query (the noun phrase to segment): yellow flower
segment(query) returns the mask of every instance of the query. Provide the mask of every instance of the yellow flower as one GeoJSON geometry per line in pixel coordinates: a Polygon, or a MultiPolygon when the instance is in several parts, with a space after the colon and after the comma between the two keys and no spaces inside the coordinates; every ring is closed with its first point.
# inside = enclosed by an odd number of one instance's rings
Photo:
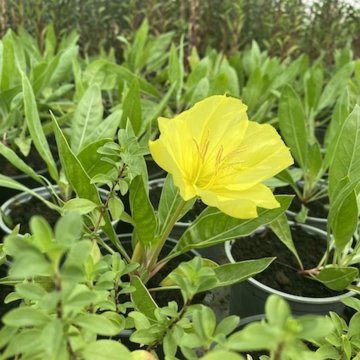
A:
{"type": "Polygon", "coordinates": [[[216,207],[228,215],[238,218],[252,218],[257,217],[257,206],[269,209],[280,207],[271,191],[262,182],[278,173],[294,162],[288,149],[272,126],[249,121],[246,112],[247,107],[239,99],[223,96],[212,96],[201,101],[188,110],[180,114],[173,119],[159,118],[159,127],[161,135],[158,140],[149,142],[150,151],[154,160],[164,169],[173,176],[175,185],[179,187],[182,198],[187,201],[196,196],[200,197],[205,204],[216,207]]]}

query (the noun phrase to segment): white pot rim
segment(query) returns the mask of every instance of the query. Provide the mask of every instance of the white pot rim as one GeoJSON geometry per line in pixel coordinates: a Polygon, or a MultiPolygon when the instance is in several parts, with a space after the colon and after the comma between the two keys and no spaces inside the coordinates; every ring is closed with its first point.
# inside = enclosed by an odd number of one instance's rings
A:
{"type": "MultiPolygon", "coordinates": [[[[345,298],[353,296],[354,294],[351,290],[343,294],[338,295],[330,297],[317,298],[309,297],[304,297],[283,292],[272,288],[268,286],[263,284],[252,277],[246,280],[256,287],[270,294],[276,294],[282,297],[287,300],[300,303],[315,304],[325,304],[330,303],[337,302],[345,298]]],[[[231,250],[233,244],[236,240],[227,240],[224,245],[226,254],[231,264],[236,262],[232,255],[231,250]]],[[[303,227],[319,234],[326,235],[325,231],[306,224],[300,224],[289,221],[290,225],[296,224],[297,225],[303,227]]]]}
{"type": "MultiPolygon", "coordinates": [[[[11,204],[16,203],[24,203],[34,196],[29,193],[24,191],[17,194],[9,199],[1,205],[0,210],[0,228],[4,231],[6,235],[11,233],[13,229],[10,229],[5,223],[2,214],[6,215],[10,213],[9,209],[10,209],[11,204]]],[[[34,188],[30,190],[37,193],[41,195],[49,193],[50,189],[45,186],[34,188]]],[[[97,192],[105,194],[109,192],[108,191],[99,187],[97,192]]],[[[59,185],[51,185],[55,190],[59,189],[59,185]]],[[[112,221],[114,227],[118,221],[112,221]]],[[[19,233],[18,236],[24,236],[24,234],[19,233]]]]}

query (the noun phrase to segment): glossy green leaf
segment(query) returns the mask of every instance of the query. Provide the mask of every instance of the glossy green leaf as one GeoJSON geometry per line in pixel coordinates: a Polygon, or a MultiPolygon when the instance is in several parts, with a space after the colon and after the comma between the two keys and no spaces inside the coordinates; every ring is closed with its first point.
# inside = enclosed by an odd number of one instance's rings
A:
{"type": "MultiPolygon", "coordinates": [[[[61,165],[70,184],[80,198],[88,199],[89,200],[100,206],[102,205],[97,189],[94,185],[90,183],[90,179],[79,160],[70,148],[64,135],[58,125],[54,115],[53,117],[54,130],[56,141],[58,146],[61,165]]],[[[110,218],[107,212],[102,215],[105,221],[104,230],[113,243],[117,243],[117,237],[111,223],[110,218]]]]}
{"type": "Polygon", "coordinates": [[[71,137],[70,142],[72,151],[77,155],[89,142],[89,138],[93,132],[102,121],[103,111],[102,99],[100,90],[98,86],[95,85],[88,88],[83,96],[80,100],[76,108],[73,119],[71,123],[71,137]]]}
{"type": "Polygon", "coordinates": [[[5,315],[2,320],[6,325],[11,326],[18,327],[37,326],[41,326],[45,324],[49,321],[49,317],[45,315],[42,311],[34,308],[23,307],[21,308],[17,308],[12,310],[5,315]]]}
{"type": "Polygon", "coordinates": [[[357,104],[354,109],[345,121],[340,132],[332,163],[329,172],[329,193],[331,198],[335,196],[334,192],[338,184],[343,178],[348,177],[350,182],[357,181],[360,177],[360,108],[357,104]]]}
{"type": "Polygon", "coordinates": [[[132,356],[129,350],[123,345],[117,341],[113,340],[99,340],[86,344],[81,352],[84,360],[115,360],[124,359],[132,360],[132,356]]]}
{"type": "Polygon", "coordinates": [[[41,201],[50,208],[60,212],[60,208],[58,206],[47,200],[41,196],[36,192],[28,188],[19,182],[18,182],[10,177],[5,176],[0,174],[0,187],[4,187],[28,193],[35,197],[41,201]]]}
{"type": "Polygon", "coordinates": [[[354,70],[354,63],[352,62],[344,66],[334,74],[330,80],[325,87],[321,95],[317,109],[319,111],[324,108],[330,105],[336,101],[336,97],[340,94],[346,86],[346,83],[349,81],[350,77],[354,70]]]}
{"type": "Polygon", "coordinates": [[[154,240],[155,234],[157,227],[157,219],[153,208],[151,204],[147,193],[145,188],[144,181],[141,175],[135,177],[131,183],[130,188],[130,204],[131,212],[135,227],[135,231],[138,237],[140,243],[144,246],[151,244],[154,240]]]}
{"type": "MultiPolygon", "coordinates": [[[[168,174],[163,185],[160,200],[158,207],[159,231],[158,231],[161,235],[169,225],[173,216],[174,216],[176,210],[183,201],[183,200],[180,194],[179,188],[175,186],[172,176],[168,174]]],[[[188,201],[182,210],[178,215],[176,221],[182,218],[193,206],[195,200],[193,201],[188,201]]]]}
{"type": "Polygon", "coordinates": [[[102,335],[107,336],[113,336],[117,335],[123,329],[114,322],[105,317],[104,315],[86,313],[88,314],[79,314],[74,320],[74,324],[91,332],[102,335]]]}
{"type": "Polygon", "coordinates": [[[121,119],[121,111],[119,110],[115,111],[98,124],[94,129],[87,137],[87,142],[90,144],[96,141],[98,141],[102,139],[114,139],[117,130],[121,119]]]}
{"type": "Polygon", "coordinates": [[[331,209],[331,215],[329,219],[335,242],[336,247],[336,251],[339,255],[343,251],[347,244],[352,241],[355,232],[358,224],[358,216],[359,212],[357,204],[357,198],[355,192],[353,191],[344,199],[339,207],[335,209],[331,209]]]}
{"type": "Polygon", "coordinates": [[[43,184],[43,182],[37,173],[11,149],[7,146],[0,142],[0,154],[5,158],[13,165],[20,170],[25,174],[26,174],[41,184],[43,184]]]}
{"type": "Polygon", "coordinates": [[[138,80],[134,79],[128,92],[124,100],[123,99],[122,107],[123,111],[121,119],[121,125],[124,129],[127,121],[130,121],[135,135],[138,135],[142,129],[142,112],[140,98],[140,89],[138,80]]]}
{"type": "Polygon", "coordinates": [[[203,358],[202,356],[202,360],[217,360],[221,359],[232,360],[241,360],[245,359],[244,357],[236,353],[226,350],[216,350],[206,354],[203,358]]]}
{"type": "Polygon", "coordinates": [[[290,228],[288,219],[285,213],[283,213],[273,221],[271,222],[270,226],[272,230],[276,235],[281,242],[293,253],[302,269],[302,263],[297,251],[293,242],[290,228]]]}
{"type": "Polygon", "coordinates": [[[275,196],[281,207],[272,210],[264,209],[259,209],[257,218],[243,220],[234,218],[222,213],[222,212],[215,208],[207,208],[184,233],[180,239],[176,247],[176,251],[185,252],[192,248],[201,248],[211,246],[225,241],[234,239],[238,237],[248,235],[254,231],[260,226],[265,225],[273,221],[287,209],[291,203],[292,197],[290,196],[284,196],[275,196]]]}
{"type": "Polygon", "coordinates": [[[87,214],[96,209],[99,205],[89,200],[80,198],[75,198],[69,200],[63,205],[62,210],[64,213],[72,211],[76,211],[80,213],[81,214],[87,214]]]}
{"type": "Polygon", "coordinates": [[[37,103],[34,94],[33,90],[30,83],[25,74],[22,74],[22,83],[24,102],[24,106],[25,116],[28,128],[35,146],[39,154],[45,162],[47,164],[49,172],[52,178],[56,181],[58,180],[58,174],[56,164],[51,153],[48,143],[45,136],[39,116],[37,108],[37,103]]]}
{"type": "Polygon", "coordinates": [[[286,143],[290,148],[292,154],[302,168],[306,167],[308,149],[306,124],[304,110],[299,97],[296,93],[290,86],[286,86],[283,90],[279,104],[279,124],[282,136],[284,137],[286,143]]]}
{"type": "Polygon", "coordinates": [[[141,280],[138,276],[133,276],[131,279],[131,285],[135,287],[135,291],[131,293],[131,298],[135,305],[136,309],[146,316],[149,319],[156,321],[156,318],[153,312],[158,308],[157,305],[151,296],[149,292],[141,280]]]}
{"type": "MultiPolygon", "coordinates": [[[[105,156],[97,151],[107,143],[111,141],[111,139],[105,139],[97,140],[89,144],[83,148],[77,156],[78,159],[81,163],[85,171],[90,178],[92,178],[100,174],[105,174],[109,171],[115,166],[101,159],[105,156]]],[[[110,155],[109,155],[107,157],[116,159],[110,155]]]]}
{"type": "Polygon", "coordinates": [[[329,267],[321,270],[319,274],[315,278],[332,290],[340,291],[343,290],[353,282],[357,277],[359,273],[358,269],[354,267],[329,267]]]}
{"type": "Polygon", "coordinates": [[[275,258],[261,258],[263,259],[250,260],[234,263],[221,265],[214,268],[215,276],[218,282],[214,288],[226,286],[230,286],[237,283],[245,280],[263,271],[273,262],[275,258]]]}

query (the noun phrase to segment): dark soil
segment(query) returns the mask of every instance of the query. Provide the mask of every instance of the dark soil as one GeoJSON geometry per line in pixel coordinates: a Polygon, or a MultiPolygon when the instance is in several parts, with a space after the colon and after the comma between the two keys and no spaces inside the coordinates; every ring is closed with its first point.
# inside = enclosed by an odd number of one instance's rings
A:
{"type": "Polygon", "coordinates": [[[42,202],[34,197],[30,197],[26,203],[13,203],[11,207],[10,206],[12,224],[7,224],[11,229],[18,224],[20,224],[20,234],[30,233],[29,220],[35,215],[39,215],[45,218],[52,228],[54,227],[57,221],[60,217],[59,213],[49,208],[42,202]]]}
{"type": "MultiPolygon", "coordinates": [[[[180,222],[190,223],[194,221],[207,206],[199,199],[197,199],[194,205],[191,210],[186,213],[183,218],[180,219],[180,222]]],[[[149,191],[149,195],[150,201],[154,208],[154,209],[158,209],[158,207],[160,200],[162,188],[162,184],[155,184],[149,191]]]]}
{"type": "MultiPolygon", "coordinates": [[[[264,271],[254,277],[258,281],[274,289],[291,294],[306,297],[316,297],[314,298],[329,297],[339,295],[339,292],[333,291],[316,281],[299,274],[299,266],[294,256],[268,227],[265,231],[246,237],[238,239],[233,245],[232,252],[234,259],[238,261],[276,256],[276,260],[264,271]]],[[[305,231],[298,225],[291,226],[293,240],[305,269],[311,269],[317,266],[326,248],[326,243],[314,235],[310,234],[305,231]]]]}
{"type": "MultiPolygon", "coordinates": [[[[328,215],[328,209],[329,201],[328,197],[324,197],[315,201],[307,202],[302,203],[300,199],[296,196],[295,196],[289,208],[292,212],[298,213],[301,209],[301,205],[305,206],[309,209],[308,216],[326,219],[328,215]]],[[[294,195],[294,190],[289,186],[284,187],[280,187],[276,189],[275,194],[285,194],[294,195]]]]}

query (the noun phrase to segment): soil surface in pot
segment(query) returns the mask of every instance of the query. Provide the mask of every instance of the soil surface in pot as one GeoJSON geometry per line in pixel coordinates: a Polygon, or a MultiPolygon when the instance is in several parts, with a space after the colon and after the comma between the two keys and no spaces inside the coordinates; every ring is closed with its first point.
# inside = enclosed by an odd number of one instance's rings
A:
{"type": "MultiPolygon", "coordinates": [[[[319,298],[339,295],[340,293],[329,289],[322,284],[309,278],[305,277],[298,273],[299,267],[298,263],[295,257],[268,227],[264,232],[255,234],[251,236],[237,239],[233,245],[232,250],[232,255],[236,261],[240,261],[259,258],[276,256],[276,260],[264,271],[254,277],[258,281],[274,289],[287,293],[299,296],[319,298]]],[[[326,242],[314,234],[310,234],[298,225],[291,226],[293,241],[305,268],[310,269],[316,266],[322,257],[326,248],[326,242]]]]}
{"type": "MultiPolygon", "coordinates": [[[[189,223],[193,222],[207,206],[199,199],[197,199],[194,205],[191,210],[186,213],[183,218],[180,219],[180,222],[189,223]]],[[[154,209],[158,209],[158,207],[160,200],[162,188],[162,186],[157,186],[151,189],[150,188],[149,195],[150,201],[154,208],[154,209]]]]}
{"type": "Polygon", "coordinates": [[[50,225],[53,228],[60,217],[60,215],[57,211],[53,210],[48,207],[42,202],[36,198],[32,197],[25,203],[13,203],[10,207],[12,224],[6,222],[9,228],[12,228],[18,224],[20,224],[20,233],[22,234],[29,233],[30,231],[29,223],[31,218],[35,215],[38,215],[44,217],[50,225]]]}
{"type": "MultiPolygon", "coordinates": [[[[289,209],[290,210],[296,213],[300,212],[302,204],[309,209],[308,216],[326,219],[328,215],[328,209],[329,201],[328,197],[324,197],[315,201],[308,202],[303,204],[296,195],[293,199],[289,209]]],[[[294,195],[294,190],[289,186],[284,187],[280,187],[275,190],[275,194],[285,194],[294,195]]]]}

